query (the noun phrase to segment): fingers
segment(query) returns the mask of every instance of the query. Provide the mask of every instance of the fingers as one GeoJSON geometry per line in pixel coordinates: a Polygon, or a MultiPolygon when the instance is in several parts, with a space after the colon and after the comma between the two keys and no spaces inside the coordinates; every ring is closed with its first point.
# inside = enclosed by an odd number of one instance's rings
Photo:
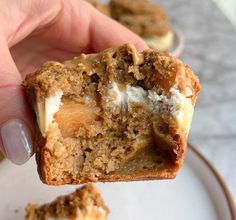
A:
{"type": "Polygon", "coordinates": [[[60,9],[60,4],[53,4],[60,1],[38,1],[11,1],[10,5],[8,1],[4,0],[0,2],[0,30],[1,28],[0,37],[0,49],[1,53],[0,66],[0,107],[1,111],[0,118],[0,146],[6,157],[16,164],[22,164],[28,160],[32,154],[32,147],[33,119],[32,114],[27,103],[23,89],[21,85],[22,81],[22,78],[13,60],[8,48],[14,45],[23,39],[34,30],[50,23],[58,13],[60,9]]]}
{"type": "Polygon", "coordinates": [[[61,5],[61,1],[55,0],[49,0],[51,1],[43,0],[33,0],[29,1],[21,0],[14,0],[9,2],[9,0],[0,0],[0,24],[1,34],[3,34],[7,41],[8,46],[11,47],[19,42],[29,35],[33,32],[51,25],[51,24],[55,18],[59,13],[62,7],[61,5]]]}
{"type": "Polygon", "coordinates": [[[25,162],[29,159],[32,154],[32,129],[30,129],[30,125],[32,125],[32,116],[29,110],[21,84],[22,79],[12,59],[6,42],[0,36],[0,44],[1,52],[3,59],[0,59],[0,107],[1,111],[0,118],[0,148],[6,157],[16,164],[21,164],[25,162]]]}
{"type": "Polygon", "coordinates": [[[11,86],[7,87],[0,87],[0,98],[1,96],[0,104],[1,111],[0,122],[0,134],[1,140],[0,147],[5,154],[6,157],[14,163],[19,165],[25,163],[31,156],[33,151],[32,146],[32,131],[30,128],[30,124],[33,125],[31,120],[32,116],[28,109],[25,98],[23,90],[20,86],[11,86]]]}
{"type": "Polygon", "coordinates": [[[32,154],[32,133],[33,117],[26,101],[24,92],[21,86],[22,79],[11,56],[8,48],[16,44],[30,34],[39,36],[41,40],[45,40],[47,44],[56,48],[63,49],[72,52],[79,53],[89,51],[99,51],[108,47],[120,45],[126,43],[131,43],[135,45],[139,51],[147,48],[146,44],[139,37],[116,22],[100,13],[87,3],[79,0],[57,0],[47,1],[43,0],[27,1],[14,1],[9,4],[7,0],[0,1],[0,9],[4,9],[4,13],[0,12],[0,26],[1,30],[0,37],[0,48],[1,52],[0,67],[0,107],[1,111],[0,118],[0,147],[8,158],[13,162],[17,164],[21,164],[28,160],[32,154]]]}
{"type": "Polygon", "coordinates": [[[9,85],[13,85],[20,84],[22,80],[20,73],[19,73],[15,64],[12,58],[6,41],[4,37],[0,34],[0,49],[1,53],[0,66],[0,87],[9,85]]]}
{"type": "Polygon", "coordinates": [[[138,50],[143,50],[148,48],[147,46],[141,38],[120,24],[96,10],[96,9],[86,2],[81,0],[55,0],[47,1],[43,0],[25,1],[17,1],[22,3],[20,4],[8,4],[6,0],[0,3],[0,7],[5,2],[4,8],[8,9],[11,6],[16,12],[14,17],[5,18],[5,22],[1,22],[1,13],[0,16],[0,22],[4,35],[7,39],[9,47],[10,46],[14,45],[28,35],[34,36],[36,35],[47,42],[51,46],[55,48],[64,49],[73,52],[78,53],[91,51],[96,52],[100,51],[108,47],[122,45],[120,44],[129,43],[134,44],[138,50]]]}
{"type": "Polygon", "coordinates": [[[117,46],[126,43],[130,43],[135,45],[138,50],[143,50],[148,48],[147,46],[141,38],[126,28],[110,18],[102,14],[85,1],[72,0],[68,1],[64,0],[63,3],[63,9],[58,15],[54,22],[42,35],[52,46],[79,53],[84,52],[97,52],[107,48],[108,47],[117,46]]]}

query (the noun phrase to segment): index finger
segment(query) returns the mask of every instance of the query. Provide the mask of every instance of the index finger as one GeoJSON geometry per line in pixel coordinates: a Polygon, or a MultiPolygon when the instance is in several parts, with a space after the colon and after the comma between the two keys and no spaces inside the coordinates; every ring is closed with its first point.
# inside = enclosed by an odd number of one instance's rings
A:
{"type": "Polygon", "coordinates": [[[137,49],[141,51],[148,48],[144,41],[138,36],[117,22],[101,13],[85,1],[72,0],[68,1],[63,1],[63,6],[61,11],[58,15],[53,24],[45,31],[44,36],[50,44],[60,48],[75,52],[97,52],[103,50],[108,47],[117,46],[126,43],[130,43],[134,45],[137,49]]]}

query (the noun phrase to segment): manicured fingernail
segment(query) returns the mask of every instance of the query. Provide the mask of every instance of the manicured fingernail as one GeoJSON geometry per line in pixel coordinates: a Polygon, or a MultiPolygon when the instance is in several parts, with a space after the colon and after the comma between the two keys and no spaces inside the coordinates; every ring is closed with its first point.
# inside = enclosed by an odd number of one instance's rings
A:
{"type": "Polygon", "coordinates": [[[32,154],[32,141],[30,129],[28,127],[22,120],[17,119],[13,119],[8,121],[1,125],[0,132],[3,146],[5,151],[6,157],[14,163],[18,165],[20,165],[24,163],[29,159],[32,154]]]}

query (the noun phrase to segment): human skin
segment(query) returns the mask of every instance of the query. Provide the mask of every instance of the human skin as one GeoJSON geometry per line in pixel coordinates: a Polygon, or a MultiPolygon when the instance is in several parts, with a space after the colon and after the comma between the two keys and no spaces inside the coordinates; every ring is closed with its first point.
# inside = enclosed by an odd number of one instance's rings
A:
{"type": "Polygon", "coordinates": [[[88,53],[100,51],[108,47],[120,45],[124,43],[131,43],[135,45],[137,49],[141,51],[147,48],[145,44],[139,37],[122,26],[99,12],[86,2],[78,0],[0,0],[0,53],[1,53],[0,66],[0,148],[7,158],[16,164],[23,164],[33,155],[32,142],[34,131],[35,117],[27,102],[24,90],[21,84],[27,74],[33,72],[45,62],[49,60],[53,60],[62,61],[77,56],[81,53],[88,53]]]}

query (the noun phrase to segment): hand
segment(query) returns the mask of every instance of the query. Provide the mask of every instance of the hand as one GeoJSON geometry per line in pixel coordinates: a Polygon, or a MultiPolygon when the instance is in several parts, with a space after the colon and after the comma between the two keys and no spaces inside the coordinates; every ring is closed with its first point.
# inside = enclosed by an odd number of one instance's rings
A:
{"type": "Polygon", "coordinates": [[[28,160],[33,153],[32,146],[33,127],[35,120],[27,101],[21,84],[26,75],[33,72],[46,61],[51,60],[56,60],[61,61],[72,58],[82,52],[87,53],[99,51],[111,46],[126,43],[132,43],[140,50],[146,49],[146,46],[140,38],[119,24],[99,12],[87,3],[81,0],[22,0],[0,0],[0,49],[1,53],[0,66],[0,107],[1,111],[0,116],[0,146],[6,157],[16,164],[22,164],[28,160]]]}

